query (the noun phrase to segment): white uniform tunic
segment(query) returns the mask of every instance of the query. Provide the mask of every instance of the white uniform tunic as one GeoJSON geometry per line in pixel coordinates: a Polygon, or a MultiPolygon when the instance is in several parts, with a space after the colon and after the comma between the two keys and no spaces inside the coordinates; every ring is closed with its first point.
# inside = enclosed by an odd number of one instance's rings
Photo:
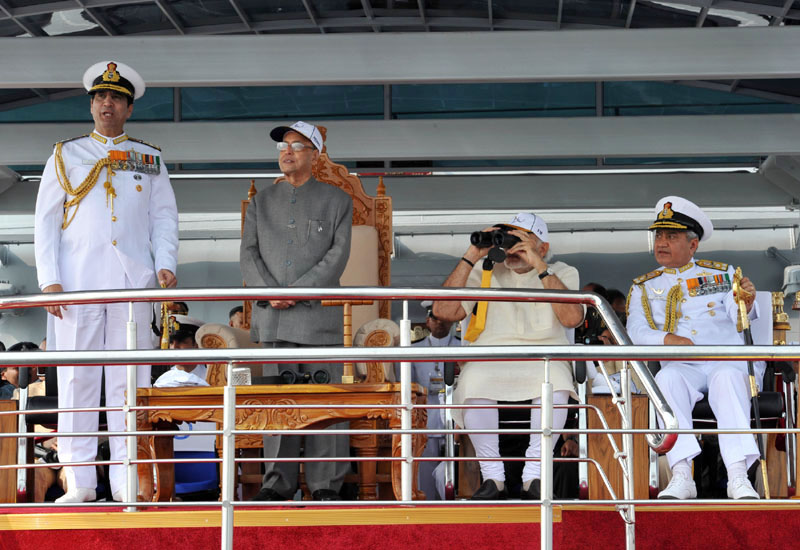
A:
{"type": "MultiPolygon", "coordinates": [[[[428,390],[427,404],[441,405],[440,391],[444,389],[444,361],[412,362],[412,381],[424,386],[428,390]]],[[[440,462],[420,462],[418,476],[418,484],[420,489],[425,492],[427,500],[441,500],[437,493],[434,471],[440,462]]],[[[435,338],[432,334],[412,345],[416,347],[456,347],[461,346],[461,340],[450,334],[443,338],[435,338]]],[[[441,449],[444,442],[444,434],[429,434],[426,446],[422,456],[431,457],[442,456],[441,449]]],[[[427,409],[427,429],[434,430],[441,430],[445,428],[442,409],[427,409]]]]}
{"type": "MultiPolygon", "coordinates": [[[[696,345],[743,345],[743,337],[736,329],[737,309],[731,288],[735,268],[722,263],[694,259],[682,268],[662,268],[635,279],[628,298],[627,330],[635,345],[663,345],[666,333],[664,325],[668,310],[674,310],[675,326],[672,333],[692,340],[696,345]]],[[[680,429],[692,428],[691,412],[694,406],[708,392],[710,405],[721,429],[748,428],[750,424],[750,396],[747,378],[747,363],[740,361],[664,361],[656,377],[658,385],[678,419],[680,429]]],[[[744,460],[748,467],[758,458],[759,453],[753,436],[748,434],[734,435],[725,434],[719,437],[720,449],[725,465],[744,460]]],[[[674,448],[667,455],[671,466],[683,459],[691,460],[701,452],[695,436],[688,434],[679,435],[674,448]]],[[[757,364],[756,379],[760,381],[763,375],[763,363],[757,364]]],[[[748,317],[757,319],[758,307],[755,303],[748,317]]]]}
{"type": "MultiPolygon", "coordinates": [[[[63,230],[65,199],[70,199],[58,181],[55,168],[55,154],[48,159],[40,184],[35,213],[35,254],[40,288],[60,283],[65,291],[156,287],[158,270],[166,269],[176,273],[178,242],[177,209],[174,195],[159,149],[123,136],[111,138],[94,133],[64,142],[62,148],[64,171],[73,188],[78,188],[98,160],[109,157],[109,151],[133,151],[146,156],[146,167],[138,166],[135,170],[115,168],[111,180],[116,196],[111,202],[104,187],[108,167],[101,171],[97,182],[76,208],[69,208],[67,219],[75,214],[70,224],[63,230]]],[[[54,320],[55,341],[50,350],[94,350],[125,349],[126,322],[128,318],[128,303],[102,305],[68,306],[61,319],[54,320]]],[[[99,405],[102,367],[81,367],[61,366],[59,370],[59,407],[95,407],[99,405]]],[[[96,438],[65,438],[59,438],[59,452],[62,462],[93,460],[97,451],[96,438]]],[[[118,406],[124,402],[126,366],[106,367],[106,406],[118,406]]],[[[61,413],[59,417],[59,432],[97,431],[98,413],[61,413]]],[[[152,308],[148,303],[135,304],[138,348],[153,348],[153,337],[150,327],[152,308]]],[[[69,488],[96,488],[95,467],[67,468],[69,488]]],[[[121,466],[111,466],[111,489],[116,493],[123,489],[125,476],[121,466]]],[[[119,460],[125,457],[125,440],[120,437],[111,439],[111,460],[119,460]]],[[[107,414],[109,431],[123,431],[125,427],[122,412],[107,414]]],[[[138,368],[140,386],[149,385],[149,367],[138,368]]]]}

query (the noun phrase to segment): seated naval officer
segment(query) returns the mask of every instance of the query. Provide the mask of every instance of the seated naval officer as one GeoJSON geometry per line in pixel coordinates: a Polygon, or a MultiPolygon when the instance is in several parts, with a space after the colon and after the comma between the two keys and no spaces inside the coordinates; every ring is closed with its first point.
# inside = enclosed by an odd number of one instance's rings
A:
{"type": "MultiPolygon", "coordinates": [[[[412,381],[423,385],[428,391],[427,404],[441,405],[440,392],[444,389],[444,361],[417,361],[412,363],[412,381]]],[[[415,347],[440,347],[461,346],[461,341],[451,332],[452,322],[437,318],[432,311],[433,301],[424,301],[420,304],[427,310],[426,326],[430,332],[428,336],[414,343],[415,347]]],[[[444,495],[438,495],[434,475],[434,471],[440,462],[420,462],[418,474],[418,480],[419,488],[426,493],[426,500],[441,500],[444,495]]],[[[443,456],[444,434],[428,434],[427,443],[422,456],[436,457],[443,456]]],[[[434,430],[444,430],[443,409],[428,409],[427,414],[427,429],[434,430]]]]}
{"type": "MultiPolygon", "coordinates": [[[[175,365],[168,371],[161,375],[154,383],[154,387],[208,386],[206,379],[207,366],[203,364],[182,364],[175,365]]],[[[169,343],[169,349],[197,349],[198,345],[195,338],[199,328],[205,324],[203,321],[183,315],[172,315],[170,319],[169,326],[170,330],[169,343]]]]}
{"type": "MultiPolygon", "coordinates": [[[[732,284],[734,268],[725,263],[694,259],[699,243],[709,240],[714,228],[707,215],[695,204],[681,197],[667,196],[658,201],[655,210],[657,217],[649,229],[654,231],[654,258],[661,268],[634,279],[629,293],[627,329],[634,343],[640,345],[742,345],[743,338],[736,328],[738,310],[733,297],[732,284]]],[[[676,360],[663,362],[656,381],[677,418],[681,429],[690,429],[692,409],[706,391],[720,430],[750,428],[750,397],[746,361],[714,361],[676,360]]],[[[720,451],[728,473],[727,495],[731,499],[759,498],[747,477],[747,469],[760,455],[752,434],[720,434],[719,440],[720,451]]],[[[662,499],[689,499],[698,496],[692,475],[692,461],[701,451],[695,435],[681,434],[667,457],[674,477],[658,497],[662,499]]],[[[741,278],[742,289],[751,295],[745,299],[750,319],[757,318],[758,308],[754,301],[756,288],[747,278],[741,278]]],[[[758,381],[764,376],[762,371],[756,373],[758,381]]]]}
{"type": "MultiPolygon", "coordinates": [[[[444,287],[469,287],[523,289],[575,290],[579,288],[578,270],[562,262],[551,262],[549,235],[545,220],[532,213],[519,213],[509,223],[485,229],[483,233],[495,233],[499,228],[514,239],[502,239],[507,247],[498,257],[497,247],[483,247],[484,240],[476,236],[445,283],[444,287]],[[489,262],[478,263],[486,257],[489,262]]],[[[465,337],[473,345],[569,345],[566,329],[577,326],[584,319],[584,307],[576,304],[511,302],[435,301],[433,311],[437,318],[458,322],[474,312],[465,337]]],[[[469,361],[462,366],[454,395],[454,404],[491,405],[499,401],[524,401],[532,398],[534,404],[540,403],[544,370],[542,361],[469,361]]],[[[483,500],[507,499],[504,467],[501,461],[480,461],[480,467],[484,482],[471,498],[483,500]]],[[[540,434],[531,434],[525,456],[536,460],[526,462],[522,475],[522,499],[538,500],[540,495],[540,434]]],[[[494,408],[453,410],[456,423],[468,429],[492,430],[498,428],[498,410],[494,408]]],[[[572,370],[568,363],[554,360],[550,363],[554,404],[566,404],[571,394],[575,398],[572,370]]],[[[495,434],[469,434],[478,458],[499,458],[499,435],[495,434]]],[[[553,412],[553,430],[564,428],[568,409],[556,408],[553,412]]],[[[541,429],[540,409],[531,409],[531,429],[541,429]]],[[[553,446],[559,438],[553,437],[553,446]]],[[[552,447],[544,452],[553,453],[552,447]]]]}

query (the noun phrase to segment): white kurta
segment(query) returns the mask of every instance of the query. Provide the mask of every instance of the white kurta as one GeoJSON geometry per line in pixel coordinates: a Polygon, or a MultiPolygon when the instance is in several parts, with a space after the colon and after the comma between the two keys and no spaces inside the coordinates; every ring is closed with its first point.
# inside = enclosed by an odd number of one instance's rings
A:
{"type": "MultiPolygon", "coordinates": [[[[628,299],[627,331],[635,345],[663,345],[666,333],[663,329],[668,306],[668,296],[672,288],[679,287],[681,292],[677,304],[675,334],[690,339],[697,345],[743,345],[743,336],[736,331],[737,310],[730,287],[733,280],[734,268],[725,264],[700,260],[701,266],[694,260],[680,268],[662,268],[634,280],[628,299]],[[651,320],[656,328],[651,327],[644,303],[649,307],[651,320]]],[[[694,406],[703,396],[702,392],[708,391],[710,404],[721,429],[749,428],[750,424],[750,398],[747,379],[747,364],[741,361],[662,361],[662,367],[655,378],[665,398],[678,419],[680,429],[692,428],[691,412],[694,406]]],[[[726,434],[719,437],[720,449],[725,465],[745,459],[749,467],[759,455],[754,437],[748,434],[726,434]]],[[[692,460],[700,451],[696,436],[682,433],[671,451],[667,454],[670,466],[684,459],[692,460]]],[[[756,377],[759,382],[763,377],[764,363],[756,363],[756,377]]],[[[752,320],[758,317],[758,304],[755,302],[749,316],[752,320]]]]}
{"type": "MultiPolygon", "coordinates": [[[[35,215],[35,254],[40,288],[60,283],[65,291],[156,287],[158,270],[166,269],[176,273],[178,242],[178,219],[175,198],[160,151],[151,146],[129,139],[125,134],[112,138],[94,134],[62,143],[62,156],[66,175],[74,189],[80,185],[98,160],[109,156],[109,151],[131,151],[148,156],[153,167],[158,156],[159,174],[152,174],[139,170],[115,169],[111,181],[117,197],[111,203],[104,188],[107,169],[102,170],[96,184],[75,209],[69,209],[68,218],[76,214],[66,229],[62,229],[65,195],[56,175],[54,155],[47,161],[38,192],[35,215]]],[[[125,323],[128,319],[128,304],[69,306],[61,319],[54,320],[55,340],[49,349],[66,350],[94,350],[125,349],[125,323]]],[[[102,367],[78,367],[64,366],[59,368],[59,407],[93,407],[99,404],[102,367]]],[[[65,438],[59,438],[59,452],[62,462],[77,462],[95,459],[97,446],[96,438],[65,438]]],[[[119,406],[124,402],[125,366],[106,367],[106,406],[119,406]]],[[[59,417],[59,432],[97,431],[98,413],[61,413],[59,417]]],[[[135,304],[138,348],[153,348],[153,337],[150,327],[152,308],[148,303],[135,304]]],[[[96,484],[95,467],[67,468],[69,488],[94,488],[96,484]]],[[[111,488],[116,493],[124,488],[124,473],[121,466],[111,466],[111,488]]],[[[111,439],[111,460],[121,460],[125,454],[124,437],[111,439]]],[[[122,412],[107,414],[109,431],[124,431],[122,412]]],[[[139,367],[139,386],[149,385],[149,368],[139,367]]]]}
{"type": "MultiPolygon", "coordinates": [[[[566,330],[557,319],[550,303],[489,302],[485,329],[471,345],[486,346],[517,345],[565,345],[574,343],[568,341],[566,330]]],[[[482,398],[500,401],[522,401],[540,397],[544,374],[543,363],[539,361],[511,361],[493,362],[470,361],[463,365],[454,391],[454,402],[459,405],[469,398],[482,398]]],[[[493,269],[491,288],[520,289],[542,289],[543,285],[535,269],[523,274],[519,274],[498,263],[493,269]]],[[[568,363],[554,360],[551,365],[551,381],[555,391],[563,390],[571,392],[575,398],[572,370],[568,363]]],[[[577,290],[579,286],[579,275],[576,269],[562,262],[550,263],[550,268],[568,289],[577,290]]],[[[482,268],[480,261],[472,270],[467,282],[468,287],[480,287],[482,268]]],[[[454,409],[454,420],[463,427],[463,410],[454,409]]],[[[475,302],[465,302],[461,305],[468,314],[472,312],[475,302]]]]}

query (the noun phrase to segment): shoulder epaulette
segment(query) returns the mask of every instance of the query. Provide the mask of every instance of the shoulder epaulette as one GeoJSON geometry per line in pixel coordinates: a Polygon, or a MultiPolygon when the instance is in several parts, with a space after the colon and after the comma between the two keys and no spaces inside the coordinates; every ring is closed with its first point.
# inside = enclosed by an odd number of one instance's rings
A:
{"type": "Polygon", "coordinates": [[[87,137],[88,137],[89,134],[86,134],[82,135],[60,141],[55,143],[54,146],[60,143],[61,144],[87,137]]]}
{"type": "Polygon", "coordinates": [[[696,260],[695,263],[698,266],[706,268],[715,269],[721,271],[728,271],[729,264],[721,262],[706,260],[696,260]]]}
{"type": "Polygon", "coordinates": [[[160,147],[157,146],[136,138],[128,137],[129,140],[132,141],[148,146],[156,150],[161,151],[160,147]]]}
{"type": "Polygon", "coordinates": [[[649,280],[659,276],[663,273],[663,270],[655,270],[646,274],[633,279],[633,283],[638,285],[643,283],[649,280]]]}

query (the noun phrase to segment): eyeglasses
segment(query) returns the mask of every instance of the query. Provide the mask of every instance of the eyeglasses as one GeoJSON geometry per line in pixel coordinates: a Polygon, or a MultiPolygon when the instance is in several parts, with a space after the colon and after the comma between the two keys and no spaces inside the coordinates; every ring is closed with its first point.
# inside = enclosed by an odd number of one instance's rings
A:
{"type": "Polygon", "coordinates": [[[288,150],[290,146],[294,152],[300,152],[306,149],[315,149],[315,147],[303,144],[302,142],[297,141],[295,142],[278,142],[276,145],[278,151],[282,152],[288,150]]]}

